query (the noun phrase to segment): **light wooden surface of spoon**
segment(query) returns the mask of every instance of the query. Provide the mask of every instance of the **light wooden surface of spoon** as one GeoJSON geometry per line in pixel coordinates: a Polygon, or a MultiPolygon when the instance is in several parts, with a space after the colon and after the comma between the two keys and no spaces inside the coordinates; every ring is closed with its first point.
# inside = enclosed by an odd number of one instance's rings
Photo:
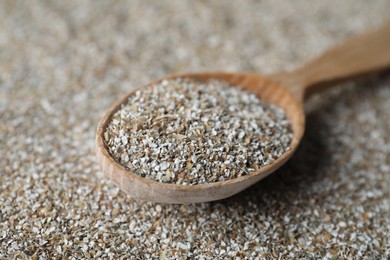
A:
{"type": "Polygon", "coordinates": [[[249,73],[228,73],[220,72],[192,73],[168,76],[139,87],[117,102],[108,110],[98,125],[96,137],[96,152],[98,160],[106,177],[115,183],[119,188],[135,198],[143,200],[165,203],[194,203],[218,200],[234,195],[262,179],[283,165],[293,154],[297,148],[304,133],[305,121],[303,102],[305,97],[326,87],[332,86],[336,82],[360,75],[384,69],[390,67],[390,24],[386,24],[377,30],[352,38],[325,53],[318,58],[293,71],[274,74],[268,76],[249,73]],[[263,99],[273,103],[284,109],[291,123],[294,136],[291,145],[291,149],[285,153],[271,164],[261,168],[257,171],[241,177],[221,182],[188,186],[164,183],[144,178],[127,170],[113,159],[108,152],[103,136],[106,128],[110,121],[111,117],[134,92],[141,88],[150,87],[165,79],[178,77],[204,81],[213,79],[225,81],[234,86],[245,89],[257,95],[263,99]]]}

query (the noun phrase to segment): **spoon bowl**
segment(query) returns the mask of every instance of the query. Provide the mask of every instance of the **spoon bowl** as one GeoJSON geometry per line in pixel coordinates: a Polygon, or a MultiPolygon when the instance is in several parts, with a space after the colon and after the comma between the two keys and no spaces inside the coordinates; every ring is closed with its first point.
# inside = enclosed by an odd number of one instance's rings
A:
{"type": "Polygon", "coordinates": [[[135,89],[112,106],[105,114],[98,126],[96,137],[96,150],[97,158],[107,178],[114,182],[119,188],[135,198],[143,200],[165,203],[192,203],[219,200],[233,195],[254,184],[280,167],[293,155],[299,144],[304,132],[305,118],[303,108],[304,97],[317,91],[333,85],[332,83],[375,71],[382,70],[390,66],[390,24],[386,24],[379,29],[348,40],[336,47],[326,52],[318,58],[295,70],[266,76],[248,73],[233,73],[215,72],[184,74],[168,76],[135,89]],[[133,93],[139,89],[153,86],[164,79],[186,78],[198,81],[221,80],[229,83],[233,86],[244,89],[255,94],[262,99],[281,107],[285,112],[292,126],[293,138],[289,150],[270,164],[246,175],[226,181],[188,186],[163,183],[142,177],[126,169],[114,160],[109,153],[103,136],[106,128],[110,121],[112,116],[128,99],[133,93]]]}
{"type": "Polygon", "coordinates": [[[165,77],[135,89],[124,98],[115,104],[105,115],[99,124],[96,137],[96,153],[99,161],[107,178],[112,180],[120,189],[125,191],[133,197],[138,199],[166,203],[192,203],[217,200],[231,196],[243,190],[257,182],[277,169],[287,161],[292,155],[296,149],[303,135],[304,129],[304,115],[302,103],[293,96],[288,89],[279,84],[274,83],[267,78],[256,74],[232,73],[214,72],[216,73],[199,73],[175,75],[165,77]],[[246,175],[222,182],[218,182],[189,186],[167,183],[163,183],[142,177],[126,169],[114,160],[109,153],[103,137],[106,128],[111,120],[111,116],[124,104],[131,95],[141,88],[152,87],[165,79],[184,78],[206,82],[210,80],[218,80],[227,82],[233,86],[244,89],[255,94],[264,100],[274,104],[282,108],[286,113],[292,127],[293,137],[289,150],[270,164],[246,175]]]}

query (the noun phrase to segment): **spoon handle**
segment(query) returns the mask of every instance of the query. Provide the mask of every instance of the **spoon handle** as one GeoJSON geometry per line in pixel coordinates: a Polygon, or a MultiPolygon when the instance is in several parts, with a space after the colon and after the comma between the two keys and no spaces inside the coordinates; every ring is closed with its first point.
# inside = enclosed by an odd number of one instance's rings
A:
{"type": "Polygon", "coordinates": [[[324,88],[332,85],[331,83],[337,82],[342,80],[380,70],[390,66],[390,23],[387,23],[378,29],[349,39],[337,46],[327,51],[317,58],[307,63],[302,67],[290,72],[274,75],[274,79],[282,82],[285,86],[290,87],[293,93],[303,100],[304,95],[307,96],[324,88]]]}

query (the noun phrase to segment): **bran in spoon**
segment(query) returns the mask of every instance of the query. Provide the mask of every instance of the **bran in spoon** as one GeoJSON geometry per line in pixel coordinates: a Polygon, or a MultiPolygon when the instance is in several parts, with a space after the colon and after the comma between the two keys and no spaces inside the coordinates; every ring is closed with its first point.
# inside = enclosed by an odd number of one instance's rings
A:
{"type": "Polygon", "coordinates": [[[293,136],[290,124],[283,110],[258,98],[256,95],[232,86],[225,82],[219,81],[200,82],[191,80],[178,78],[173,80],[165,80],[158,84],[137,91],[129,97],[127,102],[112,116],[111,121],[107,127],[104,136],[109,152],[116,161],[130,171],[143,177],[166,183],[174,183],[182,185],[192,185],[224,181],[248,174],[271,163],[288,150],[293,136]]]}

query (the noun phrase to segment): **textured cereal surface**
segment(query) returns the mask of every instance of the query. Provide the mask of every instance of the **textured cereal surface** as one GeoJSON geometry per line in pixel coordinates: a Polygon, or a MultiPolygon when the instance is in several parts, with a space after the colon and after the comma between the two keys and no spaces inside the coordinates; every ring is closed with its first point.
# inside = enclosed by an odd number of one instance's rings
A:
{"type": "Polygon", "coordinates": [[[114,258],[171,258],[222,259],[235,256],[241,258],[300,258],[319,257],[388,259],[390,252],[390,75],[374,76],[366,80],[350,81],[329,92],[312,97],[307,104],[307,126],[305,136],[295,156],[281,169],[251,188],[231,198],[216,202],[192,205],[165,205],[136,201],[128,197],[103,177],[94,155],[94,138],[96,125],[102,114],[112,103],[138,85],[171,73],[190,71],[219,70],[275,72],[296,67],[348,36],[374,27],[389,18],[390,0],[276,1],[272,0],[256,1],[21,1],[5,0],[0,3],[0,258],[114,258]]]}
{"type": "Polygon", "coordinates": [[[164,80],[160,83],[137,90],[112,116],[104,132],[103,137],[108,151],[115,161],[133,173],[155,181],[183,185],[194,185],[228,180],[253,173],[260,168],[272,163],[290,149],[293,134],[291,126],[283,109],[261,99],[254,94],[231,85],[226,82],[214,80],[206,82],[177,78],[173,80],[164,80]]]}

